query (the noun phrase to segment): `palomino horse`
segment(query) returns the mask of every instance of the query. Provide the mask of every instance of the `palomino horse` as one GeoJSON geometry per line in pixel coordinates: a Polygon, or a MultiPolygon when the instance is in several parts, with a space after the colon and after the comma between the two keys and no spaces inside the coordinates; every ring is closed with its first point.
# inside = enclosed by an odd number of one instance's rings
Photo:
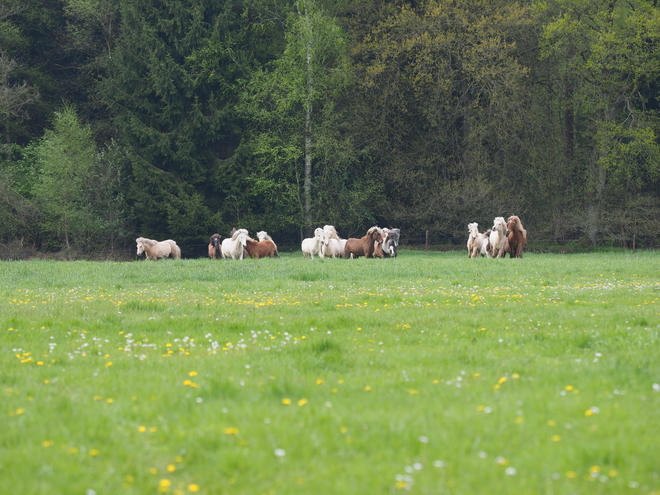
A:
{"type": "Polygon", "coordinates": [[[468,257],[473,258],[477,258],[482,254],[482,250],[483,246],[486,241],[484,235],[478,231],[478,223],[474,222],[475,223],[469,223],[468,226],[469,235],[467,243],[468,257]]]}
{"type": "Polygon", "coordinates": [[[494,258],[503,258],[506,253],[505,244],[507,240],[506,229],[506,223],[503,217],[496,217],[489,237],[490,248],[489,253],[489,257],[494,258]]]}
{"type": "Polygon", "coordinates": [[[211,235],[210,241],[208,247],[208,254],[210,259],[220,259],[222,255],[221,247],[220,243],[221,237],[218,233],[211,235]]]}
{"type": "Polygon", "coordinates": [[[246,245],[246,241],[249,236],[247,229],[236,229],[230,238],[225,238],[222,242],[221,247],[221,251],[223,259],[229,259],[240,260],[244,259],[244,248],[246,245]]]}
{"type": "Polygon", "coordinates": [[[345,257],[353,256],[352,257],[357,258],[361,256],[365,256],[365,258],[372,258],[374,252],[375,242],[382,242],[383,240],[381,230],[377,227],[372,227],[367,232],[365,236],[361,238],[348,238],[344,249],[345,257]]]}
{"type": "Polygon", "coordinates": [[[181,251],[176,242],[170,239],[163,241],[158,241],[142,237],[138,237],[136,240],[137,248],[137,254],[139,255],[145,253],[147,259],[151,259],[155,261],[166,258],[170,256],[174,259],[181,259],[181,251]]]}
{"type": "Polygon", "coordinates": [[[522,252],[527,240],[527,232],[524,228],[518,216],[513,215],[508,218],[507,223],[507,228],[509,232],[507,239],[508,240],[510,257],[513,258],[522,258],[522,252]]]}
{"type": "Polygon", "coordinates": [[[314,233],[314,237],[310,238],[306,238],[302,240],[301,247],[302,253],[304,258],[309,258],[313,259],[315,254],[316,255],[322,258],[324,257],[321,250],[323,243],[323,229],[319,227],[315,229],[314,233]]]}

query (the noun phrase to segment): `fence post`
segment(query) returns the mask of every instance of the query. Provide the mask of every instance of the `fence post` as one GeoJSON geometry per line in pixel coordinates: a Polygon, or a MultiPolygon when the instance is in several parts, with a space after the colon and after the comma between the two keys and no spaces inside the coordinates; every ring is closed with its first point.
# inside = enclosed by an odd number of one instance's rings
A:
{"type": "Polygon", "coordinates": [[[636,234],[633,235],[632,252],[635,253],[636,245],[636,234]]]}
{"type": "Polygon", "coordinates": [[[425,251],[428,251],[429,247],[429,232],[430,231],[426,230],[425,245],[425,251]]]}

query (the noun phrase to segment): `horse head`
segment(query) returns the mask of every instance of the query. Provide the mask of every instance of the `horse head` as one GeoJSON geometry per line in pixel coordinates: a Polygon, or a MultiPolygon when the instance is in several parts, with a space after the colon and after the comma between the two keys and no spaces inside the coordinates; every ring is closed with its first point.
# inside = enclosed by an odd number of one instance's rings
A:
{"type": "Polygon", "coordinates": [[[268,240],[272,240],[271,236],[265,231],[261,231],[257,232],[257,237],[259,241],[268,240]]]}
{"type": "Polygon", "coordinates": [[[220,235],[216,233],[217,234],[213,234],[210,239],[210,244],[212,244],[214,248],[216,248],[217,249],[220,245],[221,236],[220,235]]]}
{"type": "Polygon", "coordinates": [[[379,242],[383,243],[383,233],[382,231],[379,227],[375,226],[368,230],[366,235],[372,238],[373,241],[379,242]]]}

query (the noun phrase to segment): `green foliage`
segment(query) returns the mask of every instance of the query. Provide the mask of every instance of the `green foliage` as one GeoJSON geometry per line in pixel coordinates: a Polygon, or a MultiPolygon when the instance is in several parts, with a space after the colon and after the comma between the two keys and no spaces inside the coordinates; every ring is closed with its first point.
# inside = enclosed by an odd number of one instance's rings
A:
{"type": "Polygon", "coordinates": [[[37,171],[38,177],[32,187],[31,193],[43,216],[41,220],[42,234],[49,249],[73,249],[88,253],[113,247],[113,240],[126,235],[119,230],[123,225],[123,203],[121,192],[126,159],[116,145],[112,143],[101,153],[97,152],[89,125],[82,124],[74,108],[66,104],[61,111],[56,112],[52,130],[47,130],[43,138],[32,144],[27,154],[30,158],[29,164],[37,171]]]}

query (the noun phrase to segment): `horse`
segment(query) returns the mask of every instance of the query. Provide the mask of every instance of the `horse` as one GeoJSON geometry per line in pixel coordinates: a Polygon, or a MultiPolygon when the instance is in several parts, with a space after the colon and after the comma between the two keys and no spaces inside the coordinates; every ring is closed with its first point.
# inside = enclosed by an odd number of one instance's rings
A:
{"type": "Polygon", "coordinates": [[[512,215],[507,220],[507,228],[509,231],[507,238],[509,246],[509,253],[511,258],[522,258],[522,252],[527,240],[527,232],[524,228],[518,216],[512,215]]]}
{"type": "Polygon", "coordinates": [[[257,237],[259,241],[269,240],[271,241],[273,240],[271,236],[265,231],[260,231],[258,232],[257,233],[257,237]]]}
{"type": "Polygon", "coordinates": [[[482,234],[484,239],[483,243],[482,244],[480,253],[482,257],[489,257],[490,249],[490,240],[489,238],[492,231],[493,230],[489,229],[487,231],[482,234]]]}
{"type": "Polygon", "coordinates": [[[334,226],[330,225],[325,225],[323,228],[323,241],[321,249],[321,257],[338,257],[342,258],[345,256],[344,251],[346,240],[340,238],[334,226]]]}
{"type": "Polygon", "coordinates": [[[170,239],[163,241],[158,241],[142,237],[138,237],[136,240],[137,248],[137,254],[139,255],[145,252],[146,259],[151,259],[155,261],[166,258],[170,256],[174,259],[180,259],[181,255],[181,251],[176,242],[170,239]]]}
{"type": "Polygon", "coordinates": [[[246,241],[245,247],[250,257],[258,259],[266,257],[270,257],[271,258],[279,256],[277,247],[273,240],[269,238],[261,241],[257,241],[248,237],[246,241]]]}
{"type": "Polygon", "coordinates": [[[375,258],[388,258],[397,256],[398,238],[399,240],[400,229],[394,229],[382,228],[381,233],[383,238],[382,242],[376,241],[375,240],[373,256],[375,258]]]}
{"type": "Polygon", "coordinates": [[[496,217],[489,237],[490,248],[489,253],[489,257],[494,258],[502,258],[506,255],[505,245],[507,238],[506,229],[507,231],[506,223],[503,217],[496,217]]]}
{"type": "Polygon", "coordinates": [[[246,241],[249,236],[247,229],[234,229],[232,236],[223,240],[221,244],[221,252],[223,259],[243,260],[245,255],[244,250],[246,245],[246,241]]]}
{"type": "Polygon", "coordinates": [[[221,236],[216,233],[211,236],[210,241],[208,247],[208,254],[210,259],[221,259],[222,254],[220,243],[221,236]]]}
{"type": "Polygon", "coordinates": [[[365,256],[365,258],[372,258],[374,250],[374,242],[383,242],[382,232],[380,228],[374,226],[369,229],[364,237],[360,238],[348,238],[344,250],[345,257],[353,256],[352,257],[357,258],[360,256],[365,256]]]}
{"type": "Polygon", "coordinates": [[[395,228],[393,229],[382,229],[386,233],[382,246],[383,252],[390,257],[397,257],[398,251],[398,247],[400,235],[400,228],[395,228]]]}
{"type": "Polygon", "coordinates": [[[469,223],[468,226],[469,235],[467,243],[468,257],[471,258],[476,258],[482,255],[482,249],[485,242],[484,234],[478,232],[478,223],[474,222],[475,223],[469,223]]]}
{"type": "Polygon", "coordinates": [[[310,238],[306,238],[302,240],[301,247],[302,253],[304,258],[309,258],[313,259],[315,254],[316,255],[322,258],[324,257],[321,251],[323,244],[323,229],[319,227],[315,229],[314,233],[314,237],[310,238]]]}

